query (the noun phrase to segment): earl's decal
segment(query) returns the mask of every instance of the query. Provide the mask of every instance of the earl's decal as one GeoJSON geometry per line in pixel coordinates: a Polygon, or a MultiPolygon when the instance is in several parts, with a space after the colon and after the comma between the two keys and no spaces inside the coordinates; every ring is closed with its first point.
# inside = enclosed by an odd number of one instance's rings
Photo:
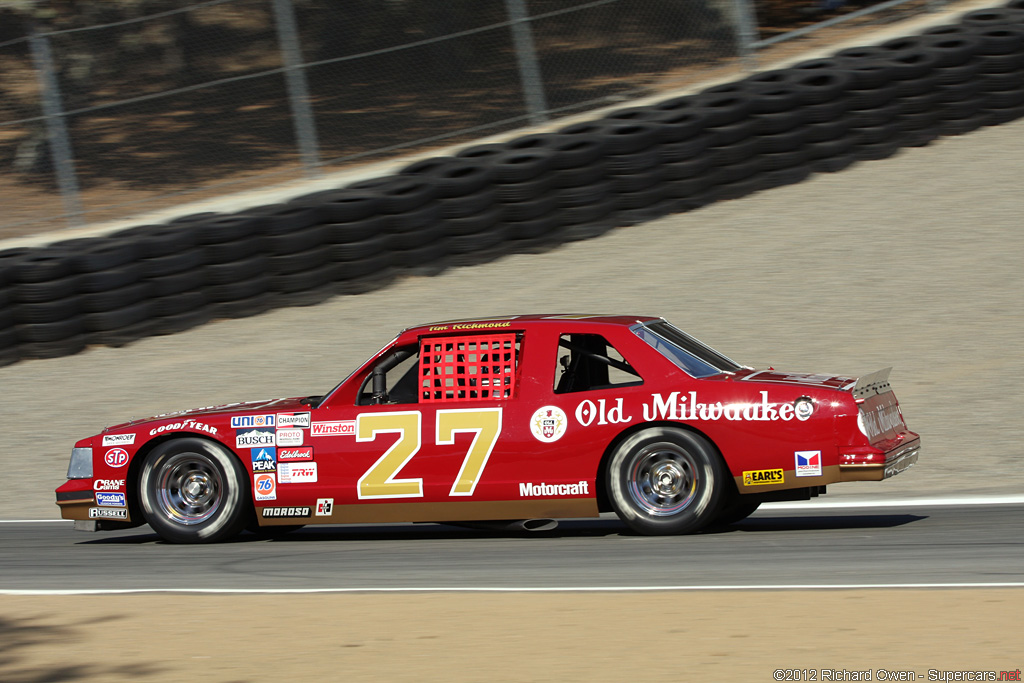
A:
{"type": "Polygon", "coordinates": [[[743,471],[743,484],[746,486],[751,486],[773,484],[780,484],[784,483],[784,470],[780,469],[769,469],[765,470],[743,471]]]}

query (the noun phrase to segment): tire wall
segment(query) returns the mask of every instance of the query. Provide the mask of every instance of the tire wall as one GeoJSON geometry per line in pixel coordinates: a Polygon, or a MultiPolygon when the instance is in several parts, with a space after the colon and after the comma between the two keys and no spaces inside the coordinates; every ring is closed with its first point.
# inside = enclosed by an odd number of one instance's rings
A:
{"type": "Polygon", "coordinates": [[[609,229],[803,180],[813,173],[839,172],[854,162],[886,158],[906,146],[923,146],[940,136],[960,134],[1024,117],[1024,0],[1015,0],[1005,7],[969,12],[961,21],[876,45],[842,50],[829,58],[810,60],[648,106],[621,109],[595,120],[498,144],[470,146],[451,156],[421,160],[394,174],[235,213],[187,215],[165,224],[137,226],[109,235],[0,252],[0,364],[79,353],[89,344],[121,345],[145,336],[176,333],[214,319],[247,316],[281,306],[313,304],[338,294],[356,294],[383,287],[401,273],[432,275],[447,267],[480,264],[504,254],[542,251],[562,243],[598,236],[609,229]]]}

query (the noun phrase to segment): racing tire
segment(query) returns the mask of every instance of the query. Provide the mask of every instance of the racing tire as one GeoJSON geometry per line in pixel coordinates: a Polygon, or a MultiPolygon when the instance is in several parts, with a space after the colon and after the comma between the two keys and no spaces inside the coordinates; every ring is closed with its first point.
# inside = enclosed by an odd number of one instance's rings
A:
{"type": "Polygon", "coordinates": [[[736,495],[727,503],[723,507],[718,516],[713,522],[714,526],[719,527],[726,526],[737,523],[745,519],[755,512],[760,507],[760,501],[750,501],[741,496],[736,495]]]}
{"type": "Polygon", "coordinates": [[[248,475],[238,459],[220,444],[199,438],[180,438],[159,444],[145,458],[139,476],[139,496],[144,518],[159,536],[170,543],[209,543],[227,540],[242,532],[253,513],[248,496],[248,475]]]}
{"type": "Polygon", "coordinates": [[[642,535],[670,535],[696,532],[714,521],[722,504],[728,473],[721,459],[709,441],[699,434],[670,427],[652,427],[632,434],[625,438],[611,455],[606,474],[606,490],[614,511],[631,530],[642,535]]]}

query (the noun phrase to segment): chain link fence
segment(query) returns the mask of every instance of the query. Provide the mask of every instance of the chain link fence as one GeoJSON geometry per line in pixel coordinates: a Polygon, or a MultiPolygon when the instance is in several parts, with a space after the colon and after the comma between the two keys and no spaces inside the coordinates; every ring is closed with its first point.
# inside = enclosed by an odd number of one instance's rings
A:
{"type": "Polygon", "coordinates": [[[464,141],[683,86],[722,70],[754,69],[760,51],[786,39],[868,15],[898,16],[935,9],[937,0],[891,0],[878,6],[864,0],[719,0],[375,0],[215,0],[185,4],[168,0],[55,2],[0,0],[0,238],[127,216],[188,201],[322,173],[362,161],[464,141]]]}

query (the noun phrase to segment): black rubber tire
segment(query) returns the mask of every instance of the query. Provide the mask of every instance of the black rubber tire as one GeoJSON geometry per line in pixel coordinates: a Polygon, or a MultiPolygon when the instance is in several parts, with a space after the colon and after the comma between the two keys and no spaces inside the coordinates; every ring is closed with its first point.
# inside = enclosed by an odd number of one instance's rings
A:
{"type": "Polygon", "coordinates": [[[183,252],[169,253],[164,256],[142,259],[139,263],[140,272],[147,278],[154,278],[169,275],[200,268],[205,264],[205,255],[200,249],[186,248],[183,252]]]}
{"type": "Polygon", "coordinates": [[[503,210],[503,214],[504,218],[510,221],[526,221],[550,213],[555,210],[558,204],[558,197],[557,193],[551,192],[537,198],[522,202],[509,203],[504,205],[503,210]]]}
{"type": "Polygon", "coordinates": [[[84,320],[81,316],[77,316],[50,323],[29,324],[14,326],[20,343],[54,342],[81,335],[85,330],[84,320]]]}
{"type": "Polygon", "coordinates": [[[196,269],[154,278],[148,280],[153,287],[153,297],[171,296],[183,292],[200,288],[207,284],[205,269],[196,269]]]}
{"type": "Polygon", "coordinates": [[[270,280],[268,274],[241,281],[218,285],[211,285],[206,290],[211,300],[220,303],[230,303],[259,296],[265,293],[270,288],[270,280]]]}
{"type": "Polygon", "coordinates": [[[680,162],[701,157],[711,144],[713,136],[706,132],[686,140],[658,145],[658,151],[661,162],[667,164],[680,162]]]}
{"type": "Polygon", "coordinates": [[[258,233],[259,225],[259,220],[250,216],[234,215],[224,215],[200,221],[194,225],[198,240],[201,244],[208,245],[227,243],[235,243],[252,237],[258,233]]]}
{"type": "Polygon", "coordinates": [[[314,225],[288,232],[264,235],[263,241],[270,254],[277,255],[282,255],[305,251],[322,246],[327,240],[329,233],[328,225],[314,225]]]}
{"type": "Polygon", "coordinates": [[[327,240],[329,244],[335,244],[360,241],[380,234],[385,231],[388,223],[386,215],[364,218],[354,222],[327,224],[327,240]]]}
{"type": "Polygon", "coordinates": [[[12,259],[9,270],[12,281],[19,283],[35,283],[46,282],[63,278],[74,272],[76,255],[72,252],[55,248],[47,249],[33,249],[18,258],[12,259]]]}
{"type": "Polygon", "coordinates": [[[444,222],[446,235],[463,235],[477,233],[490,228],[503,218],[504,206],[491,206],[490,208],[473,215],[449,219],[444,222]]]}
{"type": "Polygon", "coordinates": [[[223,285],[245,280],[255,277],[261,273],[268,271],[270,262],[267,256],[257,255],[244,259],[208,265],[204,270],[206,277],[206,282],[211,285],[223,285]]]}
{"type": "Polygon", "coordinates": [[[172,543],[209,543],[230,540],[242,531],[253,513],[250,495],[249,475],[236,456],[219,443],[199,438],[177,438],[159,444],[145,456],[139,475],[138,486],[140,503],[144,517],[154,531],[165,540],[172,543]],[[199,487],[199,491],[185,491],[185,483],[194,488],[199,487]]]}
{"type": "Polygon", "coordinates": [[[314,289],[330,283],[335,279],[340,267],[338,263],[327,263],[311,269],[271,276],[271,289],[276,292],[291,293],[314,289]]]}
{"type": "Polygon", "coordinates": [[[313,201],[319,209],[322,220],[329,223],[346,223],[363,220],[379,213],[382,209],[382,198],[374,192],[355,190],[332,190],[327,192],[313,193],[316,195],[307,195],[291,200],[291,203],[304,204],[313,201]]]}
{"type": "Polygon", "coordinates": [[[263,236],[255,235],[234,241],[227,241],[204,245],[202,250],[207,264],[219,264],[241,260],[264,252],[263,236]]]}
{"type": "Polygon", "coordinates": [[[139,282],[121,288],[83,295],[82,306],[83,311],[90,313],[107,311],[133,304],[153,296],[153,289],[151,284],[147,282],[139,282]]]}
{"type": "Polygon", "coordinates": [[[338,262],[350,262],[376,255],[387,249],[391,235],[382,233],[359,241],[334,244],[329,248],[332,260],[338,262]]]}
{"type": "Polygon", "coordinates": [[[493,187],[488,187],[475,193],[457,197],[442,198],[438,203],[441,211],[441,216],[447,219],[455,219],[467,217],[484,211],[494,206],[498,200],[497,190],[493,187]]]}
{"type": "Polygon", "coordinates": [[[719,513],[728,481],[728,472],[720,457],[707,439],[693,432],[669,427],[649,427],[628,436],[619,443],[608,462],[606,477],[606,492],[614,510],[621,520],[635,532],[644,535],[662,535],[692,533],[713,522],[719,513]]]}
{"type": "Polygon", "coordinates": [[[609,177],[613,192],[617,194],[633,192],[638,192],[663,182],[666,178],[663,167],[659,166],[637,173],[622,175],[613,175],[609,177]]]}
{"type": "Polygon", "coordinates": [[[124,328],[141,322],[151,317],[153,306],[151,300],[144,300],[117,308],[83,315],[87,331],[100,332],[124,328]]]}
{"type": "Polygon", "coordinates": [[[608,155],[605,162],[611,174],[623,175],[643,172],[655,167],[662,163],[660,152],[660,146],[655,146],[641,151],[628,154],[616,155],[608,155]]]}
{"type": "Polygon", "coordinates": [[[82,295],[77,295],[40,303],[21,303],[10,309],[3,309],[7,312],[8,324],[2,324],[4,316],[0,314],[0,327],[10,327],[9,319],[14,318],[20,324],[33,324],[54,323],[81,314],[83,309],[82,295]]]}
{"type": "Polygon", "coordinates": [[[548,192],[552,187],[552,179],[550,174],[546,173],[537,177],[520,182],[512,183],[502,183],[496,186],[498,203],[506,203],[528,201],[536,198],[548,192]]]}
{"type": "Polygon", "coordinates": [[[745,140],[756,134],[756,128],[757,122],[755,118],[751,117],[737,122],[722,126],[719,126],[707,129],[709,147],[721,147],[736,144],[745,140]]]}
{"type": "Polygon", "coordinates": [[[552,171],[548,176],[550,180],[549,187],[556,188],[579,187],[598,182],[606,177],[608,173],[607,165],[601,160],[589,165],[576,168],[569,168],[552,171]]]}
{"type": "Polygon", "coordinates": [[[497,183],[521,183],[541,176],[551,168],[553,153],[545,150],[529,150],[525,151],[513,150],[496,155],[490,162],[494,170],[497,183]]]}
{"type": "Polygon", "coordinates": [[[242,211],[240,215],[253,216],[259,220],[260,231],[267,235],[277,235],[293,233],[301,231],[323,222],[323,213],[318,206],[307,206],[291,203],[279,203],[255,207],[242,211]]]}
{"type": "Polygon", "coordinates": [[[331,261],[331,251],[322,246],[304,251],[271,257],[267,269],[272,275],[280,275],[315,269],[320,267],[331,261]]]}
{"type": "Polygon", "coordinates": [[[717,517],[713,522],[713,526],[722,527],[730,525],[741,521],[745,519],[755,512],[760,506],[760,501],[752,501],[747,498],[737,494],[732,497],[722,508],[717,517]]]}
{"type": "Polygon", "coordinates": [[[25,359],[45,359],[61,357],[76,354],[86,349],[86,336],[82,334],[77,334],[70,337],[55,340],[35,342],[26,342],[19,345],[17,349],[19,355],[25,359]]]}
{"type": "Polygon", "coordinates": [[[95,272],[84,273],[79,276],[81,291],[89,293],[103,292],[133,285],[139,282],[144,272],[141,263],[133,263],[116,268],[95,272]]]}
{"type": "Polygon", "coordinates": [[[424,175],[438,188],[439,197],[444,198],[460,197],[477,193],[491,183],[495,177],[493,167],[481,161],[451,158],[450,162],[429,171],[424,175]]]}
{"type": "Polygon", "coordinates": [[[390,215],[387,223],[389,232],[402,233],[422,230],[438,224],[441,219],[441,208],[436,202],[432,202],[417,209],[402,213],[390,215]]]}
{"type": "Polygon", "coordinates": [[[157,318],[165,318],[204,309],[210,301],[202,290],[193,290],[170,296],[155,298],[151,300],[153,315],[157,318]]]}

